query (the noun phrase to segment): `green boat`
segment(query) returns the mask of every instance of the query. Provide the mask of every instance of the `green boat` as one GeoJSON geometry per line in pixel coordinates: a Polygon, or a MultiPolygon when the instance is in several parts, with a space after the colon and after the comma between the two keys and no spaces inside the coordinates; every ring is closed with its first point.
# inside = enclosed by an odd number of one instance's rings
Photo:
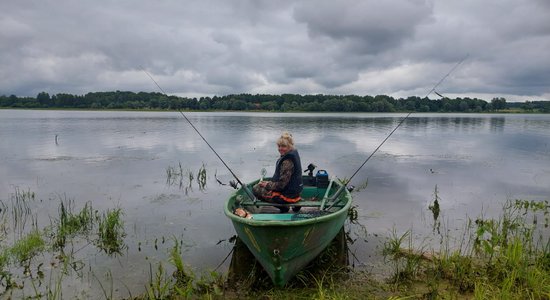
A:
{"type": "Polygon", "coordinates": [[[299,202],[287,205],[292,207],[301,206],[300,210],[296,212],[280,213],[274,204],[261,201],[253,201],[249,195],[251,188],[258,180],[247,184],[248,191],[242,187],[233,194],[226,203],[224,210],[225,214],[230,218],[239,237],[267,272],[276,286],[282,287],[287,283],[303,268],[321,253],[330,243],[342,228],[347,217],[352,200],[350,193],[346,186],[334,180],[328,181],[328,176],[319,177],[319,171],[317,176],[303,176],[304,188],[299,202]]]}

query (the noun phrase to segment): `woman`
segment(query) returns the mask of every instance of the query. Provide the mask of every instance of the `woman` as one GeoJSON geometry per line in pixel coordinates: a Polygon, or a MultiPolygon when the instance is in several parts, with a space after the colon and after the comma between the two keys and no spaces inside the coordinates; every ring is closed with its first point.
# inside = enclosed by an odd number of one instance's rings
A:
{"type": "MultiPolygon", "coordinates": [[[[253,192],[256,197],[261,200],[272,203],[285,204],[296,203],[301,199],[300,194],[303,188],[302,177],[302,171],[299,153],[294,147],[292,135],[288,132],[284,132],[277,141],[278,150],[281,157],[277,160],[275,172],[270,181],[261,181],[253,187],[253,192]]],[[[276,206],[280,211],[284,213],[289,211],[289,206],[276,206]]],[[[293,206],[293,211],[298,212],[301,207],[297,206],[293,206]]]]}

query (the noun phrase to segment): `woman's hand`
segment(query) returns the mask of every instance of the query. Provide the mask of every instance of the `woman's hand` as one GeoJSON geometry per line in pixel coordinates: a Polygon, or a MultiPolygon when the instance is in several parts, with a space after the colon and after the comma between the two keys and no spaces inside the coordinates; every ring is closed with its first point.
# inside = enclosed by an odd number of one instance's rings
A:
{"type": "Polygon", "coordinates": [[[261,181],[260,183],[259,181],[259,186],[263,188],[265,188],[266,187],[268,182],[266,181],[261,181]]]}

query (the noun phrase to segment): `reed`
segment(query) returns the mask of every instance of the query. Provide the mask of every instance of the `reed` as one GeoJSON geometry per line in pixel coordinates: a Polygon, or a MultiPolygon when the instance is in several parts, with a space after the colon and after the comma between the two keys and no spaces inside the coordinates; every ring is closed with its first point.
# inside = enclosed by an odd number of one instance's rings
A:
{"type": "Polygon", "coordinates": [[[153,276],[152,267],[150,263],[150,282],[146,288],[147,299],[155,300],[160,299],[165,299],[169,298],[171,287],[171,282],[163,267],[162,263],[159,263],[158,268],[153,276]]]}
{"type": "Polygon", "coordinates": [[[174,238],[174,245],[170,251],[169,261],[175,268],[173,275],[176,280],[176,286],[182,286],[187,285],[192,279],[192,273],[191,275],[187,273],[183,260],[181,256],[181,248],[180,244],[176,238],[174,238]]]}
{"type": "Polygon", "coordinates": [[[411,283],[421,271],[421,265],[423,257],[423,251],[418,250],[414,250],[412,230],[408,230],[401,235],[398,235],[394,229],[390,237],[387,241],[384,242],[382,253],[384,257],[385,262],[390,262],[393,267],[393,274],[389,280],[391,284],[411,283]],[[402,246],[406,240],[407,246],[402,246]]]}
{"type": "Polygon", "coordinates": [[[183,189],[186,195],[193,191],[193,183],[196,179],[199,191],[203,191],[206,190],[207,182],[207,171],[206,166],[204,162],[196,173],[189,169],[184,169],[180,161],[177,166],[168,166],[166,169],[166,184],[170,186],[178,185],[180,189],[183,189]]]}
{"type": "Polygon", "coordinates": [[[54,248],[59,249],[64,248],[68,238],[72,238],[78,234],[85,234],[89,233],[93,226],[93,210],[90,202],[86,202],[80,212],[76,213],[74,211],[74,200],[65,198],[60,201],[59,210],[58,208],[59,215],[58,219],[54,221],[54,230],[55,234],[54,239],[54,248]]]}
{"type": "Polygon", "coordinates": [[[24,234],[25,227],[28,221],[29,217],[32,213],[30,206],[30,202],[35,200],[35,193],[30,191],[30,189],[26,190],[21,190],[17,187],[15,187],[15,192],[10,196],[11,204],[11,217],[13,224],[13,233],[20,237],[24,234]]]}
{"type": "Polygon", "coordinates": [[[8,235],[8,227],[9,229],[7,210],[8,212],[8,207],[0,198],[0,244],[5,240],[7,235],[8,235]]]}
{"type": "Polygon", "coordinates": [[[428,209],[432,212],[433,220],[433,225],[432,229],[435,233],[436,230],[439,235],[440,231],[441,223],[439,219],[440,211],[440,207],[439,202],[440,198],[438,190],[438,186],[436,185],[434,189],[434,199],[433,203],[428,206],[428,209]]]}
{"type": "Polygon", "coordinates": [[[126,235],[122,218],[123,213],[120,208],[108,210],[100,216],[96,216],[98,224],[98,238],[96,241],[96,246],[108,254],[121,254],[121,251],[127,248],[124,242],[124,238],[126,235]]]}
{"type": "Polygon", "coordinates": [[[203,162],[203,164],[199,169],[197,173],[197,181],[200,192],[206,190],[207,178],[207,174],[206,167],[203,162]]]}

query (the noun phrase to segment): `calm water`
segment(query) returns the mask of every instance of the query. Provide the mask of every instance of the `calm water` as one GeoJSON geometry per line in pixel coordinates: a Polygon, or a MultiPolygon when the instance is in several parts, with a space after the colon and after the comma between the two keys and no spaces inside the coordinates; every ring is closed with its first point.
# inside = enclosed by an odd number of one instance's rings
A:
{"type": "MultiPolygon", "coordinates": [[[[29,190],[37,194],[32,206],[38,227],[48,226],[57,215],[60,199],[73,199],[78,210],[88,201],[99,211],[119,207],[124,211],[128,249],[123,256],[110,257],[101,253],[94,246],[78,245],[77,257],[86,266],[80,275],[67,280],[66,287],[76,286],[86,295],[98,290],[98,280],[112,285],[115,295],[128,296],[126,285],[134,295],[142,291],[149,278],[149,266],[165,260],[175,237],[184,244],[183,259],[197,271],[216,269],[232,249],[228,239],[235,234],[231,224],[223,214],[223,203],[233,189],[217,183],[216,178],[226,184],[232,176],[179,113],[139,112],[96,112],[0,110],[0,200],[9,203],[15,189],[29,190]],[[202,192],[194,181],[191,190],[167,184],[166,169],[180,165],[195,174],[204,164],[207,171],[207,187],[202,192]],[[106,279],[104,275],[109,269],[114,280],[106,279]]],[[[413,114],[353,179],[352,185],[360,186],[368,181],[368,187],[354,193],[354,202],[359,213],[359,225],[349,225],[355,266],[373,268],[380,236],[388,236],[392,230],[401,233],[412,227],[419,235],[430,233],[431,216],[427,208],[434,198],[434,190],[437,185],[443,217],[449,229],[459,228],[467,217],[496,214],[506,199],[549,200],[550,196],[550,115],[413,114]]],[[[311,162],[339,178],[349,177],[405,115],[401,114],[311,114],[239,113],[187,113],[190,119],[242,181],[258,179],[262,166],[272,173],[277,154],[275,141],[283,130],[293,132],[304,166],[311,162]]],[[[6,244],[13,240],[13,234],[7,234],[6,244]]],[[[227,270],[228,261],[217,270],[227,270]]]]}

